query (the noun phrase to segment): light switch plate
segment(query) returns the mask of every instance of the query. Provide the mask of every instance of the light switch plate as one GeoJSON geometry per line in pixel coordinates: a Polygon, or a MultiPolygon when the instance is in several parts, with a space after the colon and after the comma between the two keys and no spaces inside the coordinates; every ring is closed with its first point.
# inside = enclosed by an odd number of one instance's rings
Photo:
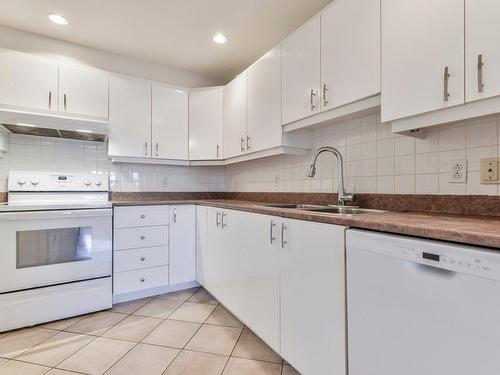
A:
{"type": "Polygon", "coordinates": [[[499,159],[495,158],[490,158],[488,159],[480,159],[480,168],[481,184],[500,184],[499,175],[499,159]]]}
{"type": "Polygon", "coordinates": [[[450,160],[449,169],[449,182],[452,183],[466,183],[467,181],[467,160],[465,159],[459,159],[457,160],[450,160]]]}

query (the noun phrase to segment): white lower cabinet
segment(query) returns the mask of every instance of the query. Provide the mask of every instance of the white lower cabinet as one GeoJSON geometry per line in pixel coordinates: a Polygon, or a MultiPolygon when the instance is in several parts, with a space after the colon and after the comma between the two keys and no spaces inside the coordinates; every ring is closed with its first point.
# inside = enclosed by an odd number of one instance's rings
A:
{"type": "Polygon", "coordinates": [[[195,221],[196,215],[195,206],[189,205],[178,205],[170,207],[170,213],[171,217],[170,224],[170,284],[178,284],[193,281],[196,279],[195,221]]]}
{"type": "Polygon", "coordinates": [[[329,374],[346,374],[345,281],[345,264],[344,227],[340,226],[289,219],[239,211],[197,206],[197,280],[224,305],[272,348],[281,355],[304,375],[329,374]]]}

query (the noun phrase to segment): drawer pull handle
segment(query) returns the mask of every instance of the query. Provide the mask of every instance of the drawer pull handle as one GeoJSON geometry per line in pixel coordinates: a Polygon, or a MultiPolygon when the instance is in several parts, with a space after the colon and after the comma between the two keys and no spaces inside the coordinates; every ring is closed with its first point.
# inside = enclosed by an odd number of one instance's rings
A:
{"type": "Polygon", "coordinates": [[[146,258],[145,257],[141,257],[140,259],[141,261],[145,261],[146,258]]]}
{"type": "Polygon", "coordinates": [[[141,277],[140,281],[143,282],[145,282],[145,278],[143,277],[141,277]]]}
{"type": "Polygon", "coordinates": [[[143,235],[139,237],[141,238],[139,239],[144,240],[145,238],[145,236],[143,235]]]}
{"type": "Polygon", "coordinates": [[[141,219],[145,219],[146,215],[142,214],[140,217],[141,219]]]}

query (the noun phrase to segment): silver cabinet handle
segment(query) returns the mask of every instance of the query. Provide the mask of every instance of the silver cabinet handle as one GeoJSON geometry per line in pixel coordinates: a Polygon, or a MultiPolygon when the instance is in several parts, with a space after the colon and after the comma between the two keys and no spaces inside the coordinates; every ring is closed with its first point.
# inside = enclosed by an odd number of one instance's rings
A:
{"type": "Polygon", "coordinates": [[[240,148],[241,152],[244,152],[245,150],[245,139],[242,137],[241,136],[240,143],[240,148]]]}
{"type": "Polygon", "coordinates": [[[327,106],[329,102],[328,102],[327,98],[326,93],[328,90],[326,83],[323,86],[322,95],[323,93],[323,105],[326,106],[327,106]]]}
{"type": "Polygon", "coordinates": [[[145,219],[146,215],[144,214],[143,213],[140,217],[141,219],[145,219]]]}
{"type": "Polygon", "coordinates": [[[48,93],[48,108],[50,109],[52,105],[52,93],[50,90],[48,93]]]}
{"type": "Polygon", "coordinates": [[[145,261],[146,258],[144,256],[140,258],[141,261],[145,261]]]}
{"type": "Polygon", "coordinates": [[[216,150],[216,157],[218,160],[219,157],[220,147],[221,146],[217,145],[216,150]]]}
{"type": "Polygon", "coordinates": [[[270,223],[270,244],[273,244],[273,241],[277,239],[275,237],[274,234],[274,230],[273,230],[276,225],[272,220],[270,223]]]}
{"type": "Polygon", "coordinates": [[[144,144],[144,155],[147,156],[148,152],[148,144],[147,140],[144,144]]]}
{"type": "Polygon", "coordinates": [[[225,222],[225,217],[228,216],[224,213],[222,213],[221,218],[222,218],[221,221],[221,225],[222,229],[224,229],[228,226],[227,225],[225,222]]]}
{"type": "Polygon", "coordinates": [[[287,243],[284,238],[284,233],[287,228],[285,224],[283,223],[282,222],[281,229],[281,247],[284,248],[287,243]]]}
{"type": "Polygon", "coordinates": [[[482,93],[484,88],[483,77],[483,68],[484,64],[483,60],[483,56],[484,55],[480,54],[478,56],[477,66],[478,84],[478,92],[481,93],[482,93]]]}
{"type": "Polygon", "coordinates": [[[177,215],[176,208],[174,208],[173,211],[173,222],[176,223],[177,221],[177,215]]]}
{"type": "Polygon", "coordinates": [[[221,214],[222,213],[218,212],[216,214],[216,227],[219,228],[221,224],[221,214]]]}
{"type": "Polygon", "coordinates": [[[64,109],[66,112],[67,108],[67,94],[64,94],[63,97],[63,101],[64,109]]]}
{"type": "Polygon", "coordinates": [[[143,282],[145,282],[145,278],[143,277],[141,277],[140,281],[143,282]]]}
{"type": "Polygon", "coordinates": [[[316,91],[315,93],[314,89],[311,89],[310,94],[310,103],[311,111],[314,111],[316,107],[316,105],[314,103],[314,98],[316,95],[316,91]]]}
{"type": "Polygon", "coordinates": [[[246,149],[247,151],[251,149],[251,139],[247,134],[246,139],[246,149]]]}
{"type": "Polygon", "coordinates": [[[449,68],[447,65],[444,69],[444,87],[443,98],[445,102],[448,102],[449,98],[450,97],[448,84],[450,75],[449,72],[449,68]]]}
{"type": "Polygon", "coordinates": [[[145,238],[144,234],[143,236],[142,234],[140,237],[141,240],[144,240],[145,238]]]}
{"type": "Polygon", "coordinates": [[[155,146],[155,156],[158,157],[159,155],[159,143],[157,142],[155,146]]]}

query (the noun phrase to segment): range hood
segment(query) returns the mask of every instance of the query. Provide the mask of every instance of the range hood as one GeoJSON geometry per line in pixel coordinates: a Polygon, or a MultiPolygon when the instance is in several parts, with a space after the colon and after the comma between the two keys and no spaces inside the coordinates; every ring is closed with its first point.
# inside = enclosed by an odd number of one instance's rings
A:
{"type": "Polygon", "coordinates": [[[1,109],[0,114],[0,125],[10,133],[18,134],[50,137],[103,142],[107,140],[109,131],[109,123],[106,121],[86,118],[67,116],[56,114],[35,113],[22,111],[1,109]]]}

